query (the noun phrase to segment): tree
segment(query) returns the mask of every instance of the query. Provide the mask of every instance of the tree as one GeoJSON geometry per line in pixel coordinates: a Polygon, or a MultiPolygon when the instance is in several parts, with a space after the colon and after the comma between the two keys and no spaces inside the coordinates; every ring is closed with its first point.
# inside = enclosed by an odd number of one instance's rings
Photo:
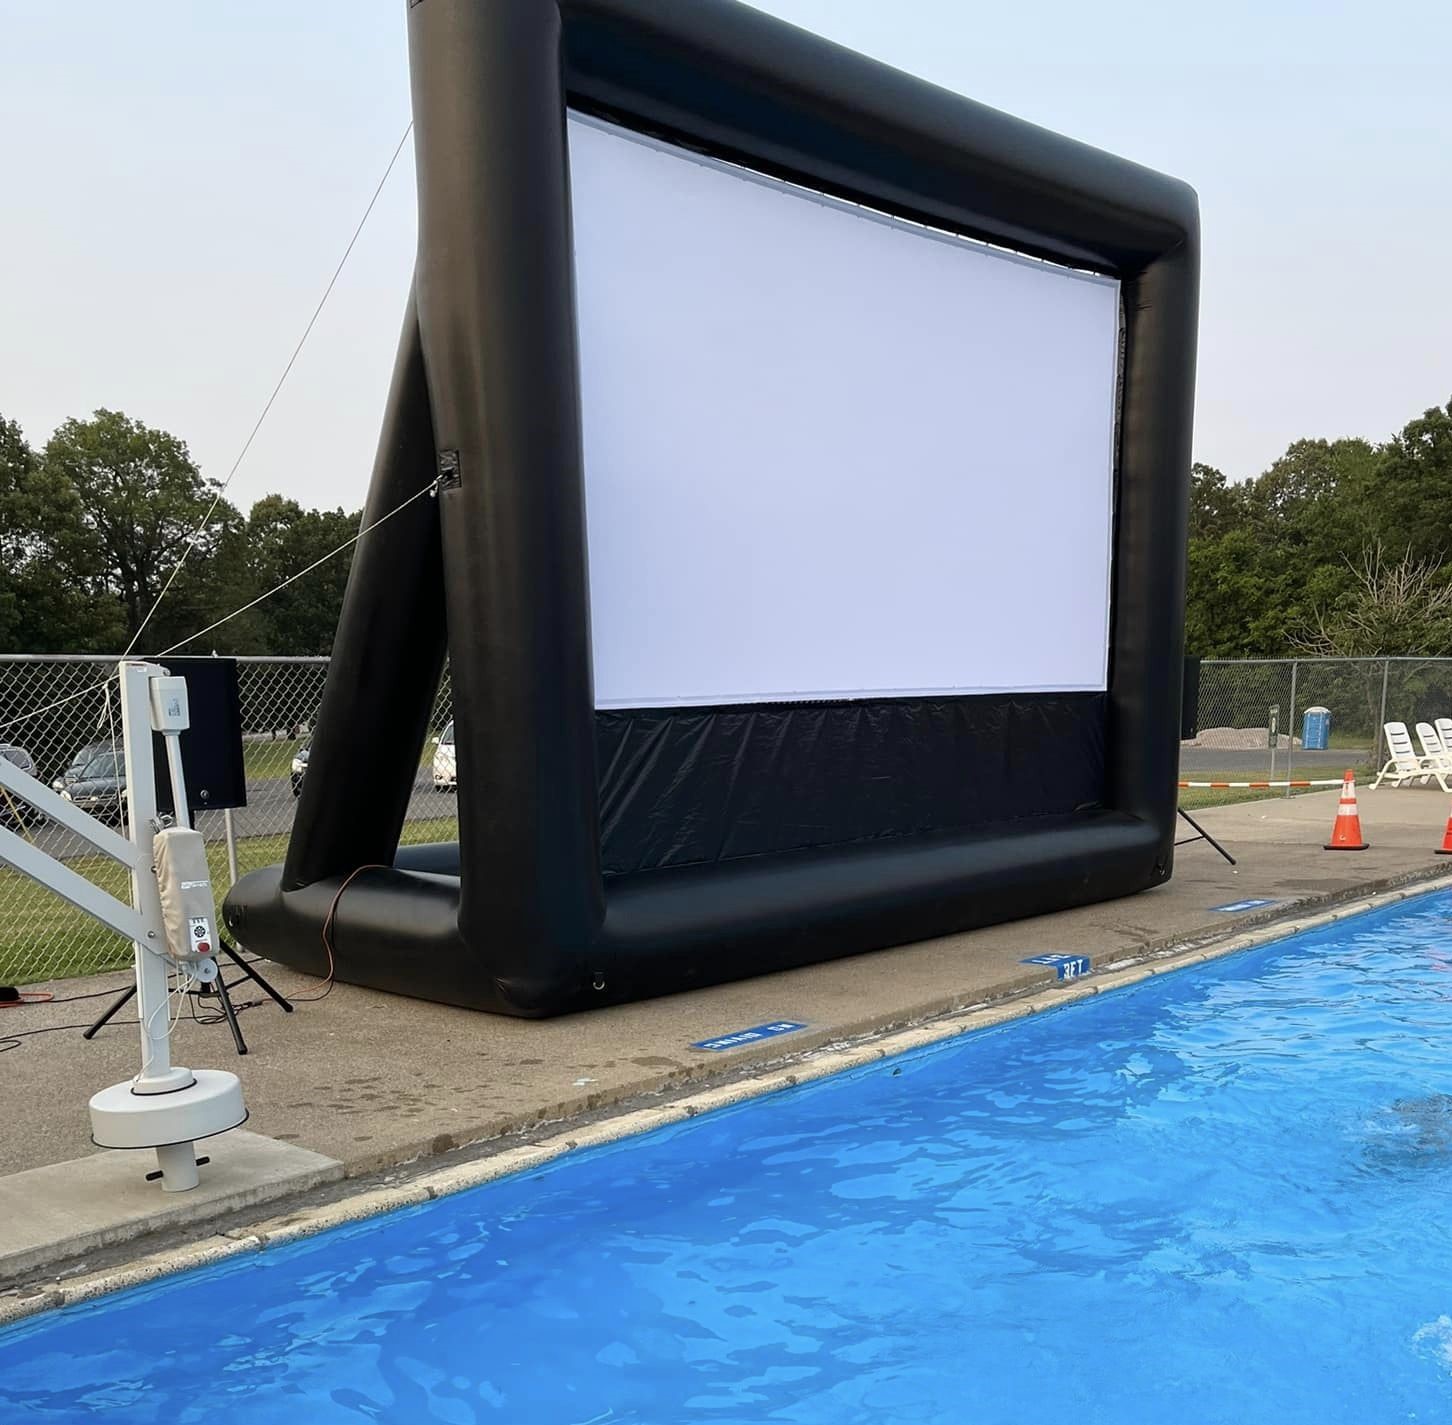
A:
{"type": "Polygon", "coordinates": [[[1186,649],[1196,656],[1234,658],[1261,655],[1284,639],[1273,595],[1276,584],[1275,564],[1264,544],[1248,528],[1235,528],[1216,539],[1192,540],[1188,553],[1186,623],[1186,649]]]}
{"type": "Polygon", "coordinates": [[[1195,463],[1191,469],[1191,492],[1189,522],[1189,537],[1192,542],[1218,539],[1243,523],[1246,516],[1245,487],[1230,484],[1220,470],[1202,463],[1195,463]]]}
{"type": "MultiPolygon", "coordinates": [[[[1365,545],[1356,561],[1343,560],[1350,577],[1349,586],[1332,604],[1315,606],[1310,619],[1294,637],[1296,651],[1313,656],[1370,660],[1379,657],[1436,657],[1452,652],[1452,589],[1440,556],[1418,557],[1410,549],[1390,563],[1380,542],[1365,545]]],[[[1368,727],[1377,728],[1385,695],[1386,664],[1364,661],[1346,666],[1361,691],[1368,727]]],[[[1428,665],[1398,664],[1398,683],[1402,697],[1427,694],[1417,674],[1428,665]]]]}
{"type": "Polygon", "coordinates": [[[227,581],[212,563],[226,533],[241,521],[237,511],[218,497],[218,483],[202,477],[182,441],[118,412],[100,409],[88,421],[68,420],[54,432],[41,457],[43,477],[67,509],[57,537],[57,551],[63,567],[73,576],[88,583],[99,575],[121,605],[128,642],[142,626],[183,554],[191,546],[184,578],[178,576],[140,645],[142,651],[162,648],[219,614],[227,581]]]}
{"type": "Polygon", "coordinates": [[[1211,466],[1193,467],[1187,595],[1187,644],[1198,654],[1223,657],[1278,656],[1294,651],[1298,634],[1315,623],[1315,609],[1339,606],[1353,592],[1354,578],[1346,556],[1361,549],[1377,499],[1381,452],[1362,439],[1296,441],[1260,476],[1237,487],[1211,466]]]}
{"type": "MultiPolygon", "coordinates": [[[[269,591],[344,545],[359,529],[362,515],[338,509],[327,511],[306,510],[293,500],[273,494],[255,503],[248,517],[246,534],[250,567],[257,595],[269,591]]],[[[351,546],[271,596],[256,611],[267,651],[278,654],[326,654],[330,651],[351,564],[351,546]]]]}
{"type": "Polygon", "coordinates": [[[79,504],[73,490],[49,482],[17,423],[0,418],[0,651],[76,651],[120,647],[123,624],[119,605],[108,596],[103,580],[93,572],[95,551],[84,535],[79,504]]]}
{"type": "Polygon", "coordinates": [[[187,652],[306,654],[329,652],[351,561],[351,547],[195,642],[192,637],[345,545],[356,534],[361,516],[337,510],[305,510],[294,500],[268,495],[245,520],[200,473],[181,440],[118,412],[102,409],[89,420],[66,420],[37,457],[14,422],[0,420],[0,650],[119,652],[142,630],[136,651],[151,655],[181,643],[187,652]]]}
{"type": "Polygon", "coordinates": [[[1279,623],[1275,639],[1265,647],[1276,653],[1287,651],[1296,631],[1312,619],[1314,608],[1337,600],[1351,590],[1347,557],[1359,551],[1367,534],[1365,511],[1369,492],[1374,488],[1378,452],[1364,440],[1298,440],[1246,489],[1250,525],[1274,570],[1266,595],[1279,623]]]}
{"type": "Polygon", "coordinates": [[[1357,561],[1345,561],[1353,579],[1350,589],[1332,605],[1316,607],[1311,626],[1298,634],[1298,646],[1316,656],[1344,658],[1414,656],[1444,656],[1452,652],[1452,589],[1439,556],[1417,557],[1410,549],[1393,563],[1388,561],[1380,542],[1363,549],[1357,561]]]}
{"type": "Polygon", "coordinates": [[[1452,401],[1446,407],[1428,409],[1384,446],[1376,469],[1376,498],[1366,509],[1367,526],[1374,537],[1392,548],[1404,548],[1419,559],[1444,557],[1452,544],[1452,401]]]}
{"type": "Polygon", "coordinates": [[[1265,473],[1247,486],[1247,506],[1252,518],[1296,532],[1305,540],[1323,532],[1345,510],[1357,507],[1365,496],[1375,470],[1378,452],[1364,440],[1352,438],[1335,440],[1305,439],[1293,442],[1265,473]]]}

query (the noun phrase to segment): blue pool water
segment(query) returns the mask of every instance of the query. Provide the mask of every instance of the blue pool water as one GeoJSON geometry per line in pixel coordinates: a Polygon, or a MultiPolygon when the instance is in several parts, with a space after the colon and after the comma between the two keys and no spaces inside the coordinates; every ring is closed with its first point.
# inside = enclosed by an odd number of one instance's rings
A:
{"type": "Polygon", "coordinates": [[[0,1417],[7,1421],[210,1422],[650,1422],[1082,1422],[1274,1425],[1452,1420],[1452,898],[1442,895],[726,1111],[366,1225],[26,1324],[0,1335],[0,1417]]]}

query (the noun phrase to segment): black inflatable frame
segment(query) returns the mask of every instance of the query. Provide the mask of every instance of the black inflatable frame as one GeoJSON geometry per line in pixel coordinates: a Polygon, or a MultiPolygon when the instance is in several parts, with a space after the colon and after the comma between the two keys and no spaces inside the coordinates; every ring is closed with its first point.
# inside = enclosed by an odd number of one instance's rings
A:
{"type": "Polygon", "coordinates": [[[358,546],[286,864],[246,876],[226,899],[225,923],[251,950],[344,981],[481,1009],[535,1017],[736,978],[1137,892],[1169,879],[1173,856],[1187,509],[1198,279],[1198,203],[1189,187],[911,78],[727,0],[411,0],[408,17],[418,166],[419,253],[364,519],[375,520],[438,478],[438,497],[416,500],[358,546]],[[596,713],[592,692],[566,121],[567,106],[885,211],[1120,279],[1123,336],[1107,693],[596,713]],[[397,848],[446,653],[453,678],[460,843],[397,848]],[[723,765],[753,787],[746,806],[723,800],[723,765]]]}

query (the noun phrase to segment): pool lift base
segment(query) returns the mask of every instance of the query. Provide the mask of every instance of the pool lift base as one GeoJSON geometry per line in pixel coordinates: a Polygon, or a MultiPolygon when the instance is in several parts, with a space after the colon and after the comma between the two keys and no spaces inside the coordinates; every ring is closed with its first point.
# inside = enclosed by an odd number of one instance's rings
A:
{"type": "Polygon", "coordinates": [[[93,1142],[99,1147],[122,1150],[155,1149],[164,1192],[185,1191],[198,1185],[199,1177],[194,1142],[241,1126],[248,1118],[237,1076],[225,1071],[180,1069],[189,1081],[176,1088],[145,1088],[141,1082],[115,1084],[94,1094],[89,1103],[93,1142]]]}

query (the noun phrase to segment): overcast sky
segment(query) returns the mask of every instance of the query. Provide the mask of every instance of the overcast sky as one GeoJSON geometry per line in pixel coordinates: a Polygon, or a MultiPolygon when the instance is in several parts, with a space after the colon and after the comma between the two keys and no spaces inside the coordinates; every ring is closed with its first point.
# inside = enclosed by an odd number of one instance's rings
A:
{"type": "MultiPolygon", "coordinates": [[[[967,0],[763,0],[761,7],[935,83],[1188,180],[1201,194],[1204,250],[1196,456],[1240,479],[1258,472],[1300,435],[1386,437],[1419,411],[1452,397],[1452,10],[1445,0],[1221,0],[1213,6],[1150,0],[990,5],[967,0]]],[[[404,0],[0,0],[0,408],[39,446],[59,420],[106,405],[175,432],[212,477],[225,477],[408,121],[404,0]]],[[[312,505],[361,505],[413,255],[415,174],[405,150],[301,359],[230,490],[240,505],[277,490],[312,505]]]]}

